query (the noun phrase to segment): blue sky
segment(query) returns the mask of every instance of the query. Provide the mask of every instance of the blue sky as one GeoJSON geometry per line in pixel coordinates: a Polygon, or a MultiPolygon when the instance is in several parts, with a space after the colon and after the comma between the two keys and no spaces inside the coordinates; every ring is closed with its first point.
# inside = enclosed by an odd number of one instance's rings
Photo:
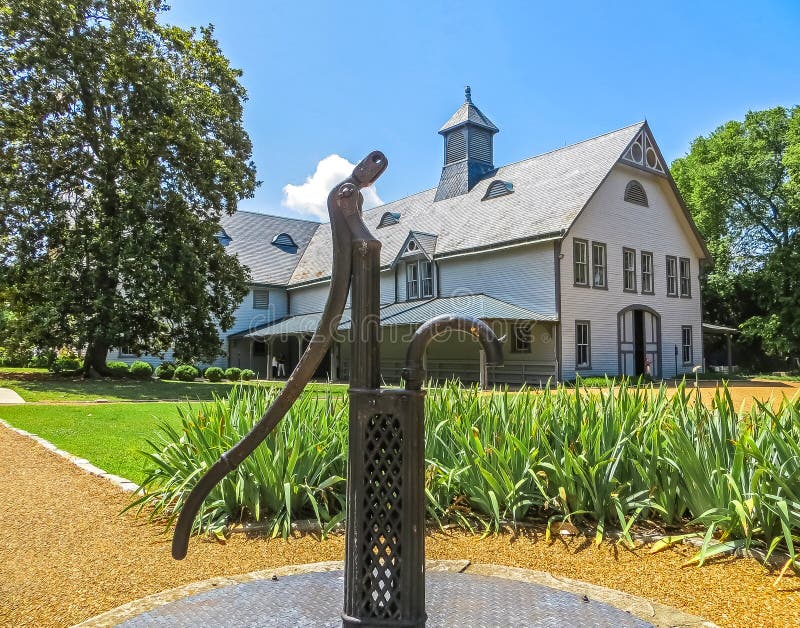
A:
{"type": "Polygon", "coordinates": [[[495,140],[495,165],[513,162],[647,118],[668,162],[686,153],[692,139],[731,119],[741,119],[747,110],[800,103],[800,6],[797,0],[750,2],[490,2],[455,1],[401,2],[260,2],[256,0],[170,0],[171,10],[161,20],[183,26],[213,23],[223,51],[244,74],[243,81],[249,93],[244,122],[252,140],[260,185],[255,198],[242,202],[240,209],[309,218],[319,209],[319,190],[347,164],[326,157],[336,154],[354,163],[375,147],[386,152],[391,165],[376,186],[379,197],[388,202],[437,184],[442,163],[442,140],[436,131],[463,101],[463,87],[470,84],[474,103],[501,129],[495,140]],[[295,190],[294,207],[286,207],[285,185],[302,186],[316,171],[319,175],[307,186],[295,190]]]}

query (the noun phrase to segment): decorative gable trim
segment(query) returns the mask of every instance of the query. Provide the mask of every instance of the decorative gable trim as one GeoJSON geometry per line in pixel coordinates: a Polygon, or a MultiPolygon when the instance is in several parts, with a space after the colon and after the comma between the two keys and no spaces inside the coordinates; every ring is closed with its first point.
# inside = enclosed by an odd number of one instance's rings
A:
{"type": "Polygon", "coordinates": [[[632,141],[622,156],[621,160],[649,171],[665,175],[666,171],[663,158],[646,126],[645,126],[632,141]]]}
{"type": "Polygon", "coordinates": [[[395,267],[399,262],[408,259],[418,259],[423,258],[432,261],[438,236],[422,232],[410,231],[399,250],[397,255],[390,266],[395,267]]]}

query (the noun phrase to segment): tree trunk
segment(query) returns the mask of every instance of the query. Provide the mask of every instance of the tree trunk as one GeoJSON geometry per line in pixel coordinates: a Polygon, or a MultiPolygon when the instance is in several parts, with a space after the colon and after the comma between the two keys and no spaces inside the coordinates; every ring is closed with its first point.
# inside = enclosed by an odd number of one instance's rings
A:
{"type": "Polygon", "coordinates": [[[87,348],[85,356],[83,369],[84,377],[90,377],[95,373],[101,376],[111,377],[115,376],[113,372],[109,370],[106,364],[109,346],[106,342],[99,340],[94,340],[87,348]]]}

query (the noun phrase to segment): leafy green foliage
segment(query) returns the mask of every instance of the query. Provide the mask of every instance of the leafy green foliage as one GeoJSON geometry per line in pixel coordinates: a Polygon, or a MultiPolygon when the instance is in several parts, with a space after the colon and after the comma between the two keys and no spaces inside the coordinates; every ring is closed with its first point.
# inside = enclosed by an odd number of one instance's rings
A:
{"type": "Polygon", "coordinates": [[[241,369],[235,367],[231,367],[225,370],[225,378],[231,381],[239,381],[241,378],[241,373],[242,373],[241,369]]]}
{"type": "Polygon", "coordinates": [[[176,369],[174,364],[170,362],[162,362],[162,364],[157,367],[155,371],[155,376],[160,379],[164,380],[168,380],[173,379],[176,369]]]}
{"type": "MultiPolygon", "coordinates": [[[[486,393],[451,383],[440,389],[430,389],[426,398],[426,492],[429,517],[439,522],[452,521],[473,530],[477,524],[489,532],[534,516],[548,519],[549,525],[559,521],[582,522],[593,527],[597,543],[613,528],[630,544],[633,524],[650,520],[677,527],[691,523],[705,527],[703,546],[695,559],[700,562],[725,548],[759,545],[769,552],[784,550],[796,566],[800,527],[800,399],[783,399],[777,408],[758,403],[747,413],[738,412],[725,388],[708,407],[681,385],[672,397],[665,387],[612,385],[601,391],[558,387],[554,392],[486,393]]],[[[288,534],[291,519],[312,516],[325,526],[338,519],[345,494],[342,462],[347,454],[347,395],[327,392],[324,396],[302,398],[252,460],[230,475],[205,504],[197,528],[219,531],[227,522],[267,518],[274,533],[288,534]]],[[[198,477],[251,427],[278,391],[239,385],[229,399],[182,410],[182,429],[167,424],[150,442],[146,479],[136,506],[151,505],[153,517],[173,518],[198,477]]]]}
{"type": "Polygon", "coordinates": [[[254,379],[256,374],[253,370],[249,369],[243,369],[241,372],[241,380],[245,381],[249,381],[254,379]]]}
{"type": "Polygon", "coordinates": [[[180,365],[175,369],[174,378],[180,381],[189,382],[194,380],[201,376],[198,369],[191,365],[180,365]]]}
{"type": "MultiPolygon", "coordinates": [[[[294,405],[286,418],[256,451],[222,481],[210,494],[196,521],[197,527],[218,532],[229,523],[243,520],[268,521],[273,535],[289,535],[292,520],[301,517],[313,517],[325,529],[337,524],[344,516],[343,488],[346,459],[346,409],[341,395],[302,396],[294,405]]],[[[178,513],[187,494],[186,489],[228,449],[239,441],[262,415],[278,392],[270,389],[239,386],[232,391],[228,399],[217,398],[213,402],[181,409],[181,428],[175,429],[170,423],[163,424],[157,436],[150,441],[149,472],[140,489],[145,493],[130,506],[150,506],[151,517],[166,516],[171,519],[178,513]]]]}
{"type": "Polygon", "coordinates": [[[225,374],[223,370],[219,367],[210,366],[205,370],[204,377],[210,381],[214,382],[218,382],[222,380],[225,374]]]}
{"type": "Polygon", "coordinates": [[[107,368],[111,375],[118,377],[123,377],[129,375],[130,371],[130,367],[127,363],[119,361],[109,361],[107,364],[107,368]]]}
{"type": "Polygon", "coordinates": [[[134,361],[129,368],[129,373],[132,378],[144,380],[149,379],[153,374],[153,368],[149,363],[142,361],[134,361]]]}
{"type": "Polygon", "coordinates": [[[63,373],[78,370],[81,366],[81,361],[79,357],[72,355],[58,356],[52,361],[49,367],[50,371],[54,373],[63,373]]]}
{"type": "Polygon", "coordinates": [[[748,113],[743,121],[731,121],[693,142],[689,153],[672,164],[671,169],[677,185],[713,255],[714,267],[704,280],[704,305],[711,320],[724,324],[741,325],[746,339],[756,348],[762,347],[770,355],[782,358],[800,356],[800,185],[800,105],[789,109],[780,107],[748,113]]]}
{"type": "Polygon", "coordinates": [[[109,347],[127,347],[131,352],[160,354],[171,346],[180,360],[212,359],[220,353],[218,329],[232,326],[234,310],[246,293],[247,272],[234,256],[228,254],[216,238],[222,215],[234,212],[239,200],[251,196],[256,185],[251,143],[242,126],[242,104],[246,97],[239,71],[230,67],[210,27],[187,30],[163,24],[159,19],[166,6],[161,0],[9,0],[0,11],[0,93],[4,94],[0,115],[0,293],[17,319],[12,332],[42,350],[67,346],[86,348],[85,367],[104,372],[109,347]]]}

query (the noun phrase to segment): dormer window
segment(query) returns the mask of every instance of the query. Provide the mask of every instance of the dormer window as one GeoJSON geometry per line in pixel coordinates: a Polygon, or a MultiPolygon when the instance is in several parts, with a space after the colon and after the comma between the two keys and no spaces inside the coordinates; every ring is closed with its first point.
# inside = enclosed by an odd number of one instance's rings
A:
{"type": "Polygon", "coordinates": [[[416,241],[412,239],[408,243],[406,248],[406,252],[409,253],[414,253],[418,251],[419,249],[418,245],[416,241]]]}
{"type": "Polygon", "coordinates": [[[222,227],[218,231],[215,236],[219,242],[223,247],[227,247],[231,242],[232,240],[222,227]]]}
{"type": "Polygon", "coordinates": [[[286,252],[293,253],[297,252],[298,247],[292,237],[287,233],[280,233],[272,239],[271,243],[278,248],[286,252]]]}
{"type": "Polygon", "coordinates": [[[509,182],[500,180],[495,180],[490,183],[482,200],[487,200],[510,194],[514,192],[513,184],[509,182]]]}
{"type": "Polygon", "coordinates": [[[381,228],[393,225],[398,224],[400,220],[400,213],[390,212],[385,212],[381,218],[377,227],[377,228],[381,228]]]}
{"type": "Polygon", "coordinates": [[[628,202],[646,207],[649,207],[646,193],[641,183],[635,180],[630,180],[626,186],[624,194],[624,200],[628,202]]]}

